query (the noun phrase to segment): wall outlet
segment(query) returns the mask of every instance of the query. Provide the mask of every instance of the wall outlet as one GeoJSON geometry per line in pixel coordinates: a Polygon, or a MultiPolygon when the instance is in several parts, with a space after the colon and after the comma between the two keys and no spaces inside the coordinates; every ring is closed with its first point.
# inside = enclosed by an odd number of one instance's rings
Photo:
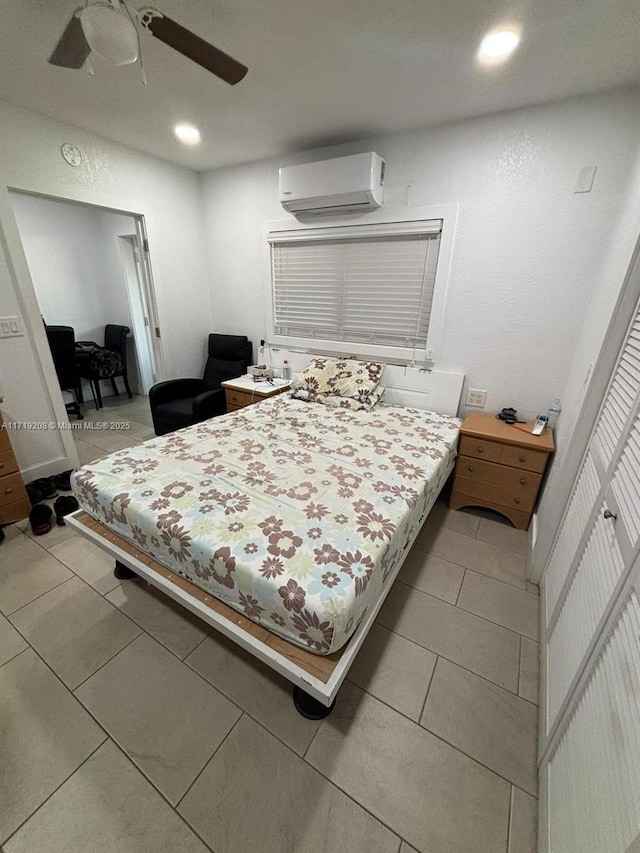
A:
{"type": "Polygon", "coordinates": [[[484,408],[486,401],[487,390],[469,389],[468,388],[466,398],[466,405],[471,407],[484,408]]]}

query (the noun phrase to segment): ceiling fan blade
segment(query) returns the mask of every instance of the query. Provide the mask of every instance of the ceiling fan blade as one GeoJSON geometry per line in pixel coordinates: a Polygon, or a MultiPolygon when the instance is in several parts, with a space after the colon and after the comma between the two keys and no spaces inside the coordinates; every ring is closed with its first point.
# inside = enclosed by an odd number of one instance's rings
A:
{"type": "Polygon", "coordinates": [[[231,85],[235,85],[242,80],[248,71],[247,67],[213,46],[166,16],[156,13],[147,17],[143,13],[141,18],[144,25],[155,37],[231,85]]]}
{"type": "Polygon", "coordinates": [[[80,69],[83,65],[91,51],[84,35],[80,21],[76,13],[80,10],[75,11],[57,45],[48,60],[51,64],[73,69],[80,69]]]}

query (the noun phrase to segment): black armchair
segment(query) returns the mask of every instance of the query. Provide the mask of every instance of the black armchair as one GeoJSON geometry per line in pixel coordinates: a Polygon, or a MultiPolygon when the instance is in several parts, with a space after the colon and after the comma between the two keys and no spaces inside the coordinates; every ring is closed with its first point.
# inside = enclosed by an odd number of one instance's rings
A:
{"type": "Polygon", "coordinates": [[[149,395],[151,412],[156,435],[163,435],[221,414],[226,412],[225,394],[220,382],[246,374],[252,359],[252,343],[244,336],[210,334],[208,344],[208,357],[202,379],[189,379],[171,380],[157,384],[150,389],[149,395]]]}

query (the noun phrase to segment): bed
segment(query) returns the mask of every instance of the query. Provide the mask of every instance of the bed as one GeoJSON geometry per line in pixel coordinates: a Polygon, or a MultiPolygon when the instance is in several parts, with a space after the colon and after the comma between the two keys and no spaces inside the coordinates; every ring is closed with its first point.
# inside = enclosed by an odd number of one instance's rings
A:
{"type": "Polygon", "coordinates": [[[111,552],[119,562],[150,581],[285,675],[314,700],[329,708],[405,557],[453,467],[460,423],[457,418],[414,408],[379,404],[369,410],[330,407],[282,395],[111,455],[76,471],[73,487],[81,509],[70,522],[86,536],[111,552]]]}

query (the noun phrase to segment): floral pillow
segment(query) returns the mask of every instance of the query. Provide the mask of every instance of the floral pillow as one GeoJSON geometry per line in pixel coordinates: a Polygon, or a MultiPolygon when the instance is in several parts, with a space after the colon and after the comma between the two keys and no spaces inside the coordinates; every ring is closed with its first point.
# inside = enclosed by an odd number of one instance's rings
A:
{"type": "Polygon", "coordinates": [[[336,395],[326,395],[320,398],[316,401],[328,406],[347,408],[354,410],[371,409],[384,398],[385,386],[379,385],[371,394],[367,395],[365,399],[358,399],[351,397],[343,397],[336,395]]]}
{"type": "Polygon", "coordinates": [[[331,393],[343,397],[356,399],[364,402],[377,388],[382,375],[383,365],[375,362],[365,362],[353,360],[341,360],[335,362],[336,372],[333,380],[331,393]]]}
{"type": "Polygon", "coordinates": [[[315,358],[296,378],[292,384],[293,392],[292,396],[298,399],[330,405],[355,409],[372,408],[381,397],[382,391],[376,394],[384,366],[373,362],[363,362],[349,359],[335,360],[324,358],[315,358]]]}
{"type": "Polygon", "coordinates": [[[311,400],[320,395],[333,394],[331,380],[335,377],[336,369],[336,362],[326,358],[314,358],[305,369],[300,372],[294,379],[291,385],[294,397],[298,399],[311,400]]]}

